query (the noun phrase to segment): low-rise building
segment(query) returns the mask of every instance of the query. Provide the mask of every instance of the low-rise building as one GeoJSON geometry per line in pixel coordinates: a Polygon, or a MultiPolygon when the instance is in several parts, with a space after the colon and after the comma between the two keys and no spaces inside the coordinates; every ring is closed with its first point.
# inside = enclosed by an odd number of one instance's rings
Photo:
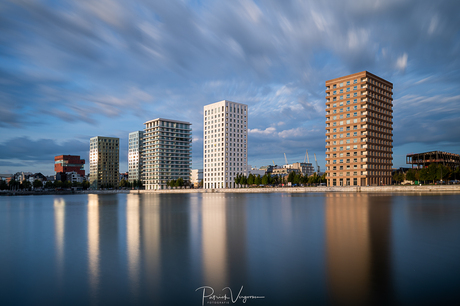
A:
{"type": "Polygon", "coordinates": [[[196,188],[197,187],[199,187],[200,183],[203,179],[203,169],[192,169],[191,172],[190,181],[192,185],[196,188]]]}

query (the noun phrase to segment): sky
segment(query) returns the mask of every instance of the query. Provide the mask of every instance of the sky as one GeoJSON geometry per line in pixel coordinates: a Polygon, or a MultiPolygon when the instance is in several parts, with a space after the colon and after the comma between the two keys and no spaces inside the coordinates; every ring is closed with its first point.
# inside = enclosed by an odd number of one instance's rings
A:
{"type": "Polygon", "coordinates": [[[248,164],[258,167],[274,163],[283,165],[285,152],[289,163],[303,161],[307,149],[312,163],[316,154],[321,170],[325,171],[325,81],[331,79],[366,70],[393,83],[394,122],[393,167],[406,167],[405,154],[438,150],[460,154],[460,1],[390,0],[372,1],[366,0],[280,1],[222,0],[159,1],[137,0],[81,0],[77,1],[41,0],[5,0],[0,3],[0,173],[40,172],[46,175],[54,175],[54,155],[79,155],[86,160],[88,173],[89,139],[95,136],[120,137],[120,172],[127,171],[128,133],[143,129],[145,121],[164,118],[191,122],[193,134],[192,151],[192,168],[202,168],[203,146],[203,106],[223,99],[249,105],[248,164]]]}

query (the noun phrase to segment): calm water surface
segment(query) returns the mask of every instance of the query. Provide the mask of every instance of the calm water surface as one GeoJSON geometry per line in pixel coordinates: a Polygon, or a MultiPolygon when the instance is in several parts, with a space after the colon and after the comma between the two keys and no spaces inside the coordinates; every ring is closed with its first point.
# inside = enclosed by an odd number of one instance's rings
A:
{"type": "Polygon", "coordinates": [[[0,197],[0,305],[260,305],[460,305],[460,195],[432,195],[319,193],[315,194],[182,194],[30,196],[0,197]],[[243,303],[243,296],[251,296],[243,303]]]}

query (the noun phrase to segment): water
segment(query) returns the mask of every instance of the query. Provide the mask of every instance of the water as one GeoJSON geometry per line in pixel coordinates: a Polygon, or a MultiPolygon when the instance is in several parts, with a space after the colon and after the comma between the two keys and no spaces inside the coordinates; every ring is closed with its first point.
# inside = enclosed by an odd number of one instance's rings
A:
{"type": "Polygon", "coordinates": [[[319,194],[182,194],[30,196],[0,197],[0,305],[198,305],[347,305],[451,305],[460,303],[460,195],[422,195],[337,193],[319,194]],[[241,289],[240,296],[258,296],[246,300],[236,298],[241,289]]]}

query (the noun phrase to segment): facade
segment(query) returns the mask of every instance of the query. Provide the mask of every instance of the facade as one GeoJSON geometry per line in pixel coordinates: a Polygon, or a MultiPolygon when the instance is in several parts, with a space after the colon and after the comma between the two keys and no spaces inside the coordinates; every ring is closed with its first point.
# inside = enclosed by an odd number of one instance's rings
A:
{"type": "Polygon", "coordinates": [[[261,177],[265,175],[266,171],[265,169],[258,169],[257,167],[253,167],[250,165],[248,165],[248,175],[251,174],[256,175],[254,176],[260,175],[261,177]]]}
{"type": "Polygon", "coordinates": [[[223,100],[215,103],[204,106],[204,146],[203,150],[204,162],[204,188],[235,188],[234,180],[237,174],[247,175],[248,171],[247,163],[248,143],[247,130],[248,132],[248,105],[223,100]]]}
{"type": "Polygon", "coordinates": [[[191,184],[193,184],[194,187],[199,187],[200,182],[203,180],[203,169],[192,169],[191,172],[190,180],[191,184]]]}
{"type": "Polygon", "coordinates": [[[283,168],[291,169],[295,169],[297,170],[296,173],[300,173],[304,176],[309,176],[314,174],[315,170],[311,163],[302,163],[298,162],[292,164],[284,165],[283,168]]]}
{"type": "Polygon", "coordinates": [[[393,99],[392,94],[393,84],[364,70],[362,72],[326,81],[326,170],[328,186],[349,186],[386,185],[391,184],[391,178],[393,137],[392,116],[393,99]]]}
{"type": "Polygon", "coordinates": [[[80,156],[68,155],[62,155],[58,156],[55,156],[55,168],[54,166],[55,173],[64,172],[64,173],[69,172],[75,172],[79,174],[80,176],[84,176],[85,175],[84,164],[85,166],[85,161],[84,159],[80,159],[80,156]]]}
{"type": "Polygon", "coordinates": [[[119,183],[119,138],[97,136],[90,139],[90,180],[91,188],[96,189],[107,187],[118,187],[119,183]]]}
{"type": "Polygon", "coordinates": [[[191,144],[192,138],[191,123],[187,122],[159,118],[143,123],[145,124],[142,156],[143,162],[143,181],[145,188],[151,190],[166,189],[168,181],[182,178],[187,185],[190,181],[191,159],[191,144]]]}
{"type": "Polygon", "coordinates": [[[141,180],[142,176],[142,170],[143,166],[141,153],[143,149],[143,139],[144,131],[137,131],[135,132],[129,133],[128,154],[128,180],[130,183],[141,180]]]}
{"type": "Polygon", "coordinates": [[[432,163],[441,164],[450,168],[455,169],[460,166],[460,155],[458,154],[451,153],[439,151],[433,151],[429,152],[410,154],[406,155],[406,163],[412,165],[412,168],[424,168],[428,167],[432,163]]]}

